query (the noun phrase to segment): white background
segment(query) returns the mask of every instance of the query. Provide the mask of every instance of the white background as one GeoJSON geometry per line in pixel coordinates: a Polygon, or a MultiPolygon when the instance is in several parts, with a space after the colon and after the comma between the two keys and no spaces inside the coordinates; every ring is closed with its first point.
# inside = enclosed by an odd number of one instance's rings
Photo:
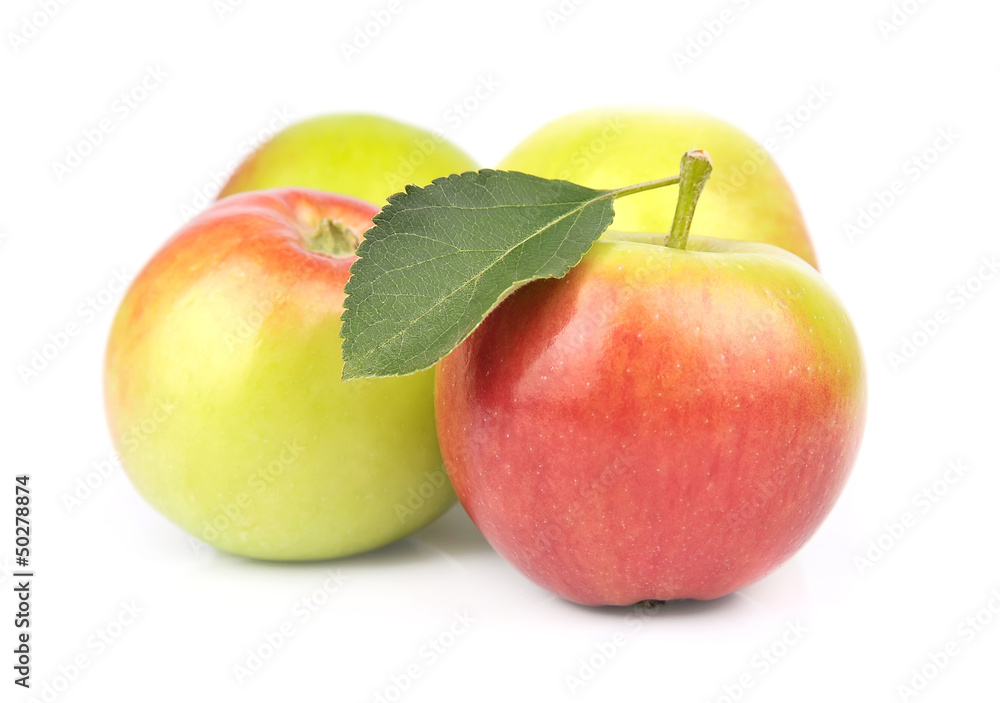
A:
{"type": "MultiPolygon", "coordinates": [[[[9,569],[13,553],[13,474],[31,473],[34,499],[33,696],[61,701],[292,700],[340,701],[563,700],[717,701],[801,701],[1000,700],[996,675],[1000,635],[1000,494],[997,439],[1000,282],[976,280],[984,258],[998,254],[998,4],[985,1],[902,3],[911,14],[890,32],[891,0],[662,2],[401,0],[401,9],[351,63],[340,48],[389,1],[246,0],[225,13],[211,0],[152,3],[100,0],[61,4],[50,19],[33,0],[5,0],[0,15],[0,232],[2,468],[0,554],[9,569]],[[639,621],[626,609],[581,607],[556,599],[522,577],[489,548],[459,506],[429,528],[386,549],[337,562],[296,565],[260,564],[200,548],[143,502],[117,467],[79,508],[68,510],[63,499],[112,452],[102,410],[100,362],[116,298],[38,376],[24,383],[16,370],[121,270],[132,276],[181,223],[199,188],[214,193],[213,178],[283,109],[297,119],[328,112],[372,111],[443,132],[484,166],[492,166],[521,139],[551,119],[587,106],[618,105],[683,106],[714,113],[761,140],[776,138],[775,157],[797,193],[826,275],[853,315],[869,362],[870,403],[865,441],[846,492],[814,538],[780,571],[718,602],[676,602],[639,621]],[[60,182],[52,166],[105,116],[114,118],[114,131],[60,182]],[[295,630],[252,677],[239,684],[233,669],[287,620],[295,630]],[[166,77],[125,120],[111,109],[119,94],[136,86],[151,67],[166,77]],[[445,115],[486,77],[500,86],[457,125],[445,115]],[[725,8],[733,14],[717,37],[702,33],[700,55],[682,67],[675,60],[725,8]],[[925,664],[934,677],[915,698],[898,690],[925,664]],[[585,685],[572,690],[567,680],[590,658],[600,667],[585,685]],[[893,369],[889,356],[915,337],[921,345],[915,357],[893,369]],[[876,195],[898,179],[906,191],[880,212],[876,195]],[[859,219],[859,208],[878,216],[852,240],[844,226],[859,219]],[[315,593],[325,601],[305,623],[296,604],[315,593]],[[936,673],[927,656],[951,643],[956,654],[936,673]],[[949,317],[932,336],[917,334],[938,309],[949,317]],[[885,532],[908,511],[917,522],[894,539],[885,532]],[[951,461],[971,468],[957,483],[941,483],[951,461]],[[390,687],[413,664],[421,675],[402,692],[390,687]],[[142,612],[124,627],[107,627],[131,603],[142,612]],[[913,496],[935,487],[942,493],[925,512],[913,496]],[[880,539],[884,549],[867,569],[856,562],[880,539]],[[434,661],[420,652],[430,640],[450,644],[434,661]],[[952,301],[959,285],[977,290],[960,310],[952,301]],[[913,159],[928,151],[934,162],[912,178],[913,159]],[[815,88],[831,95],[816,109],[803,107],[815,88]],[[939,129],[955,134],[945,150],[933,148],[939,129]],[[322,592],[332,570],[344,583],[331,595],[322,592]],[[105,650],[95,645],[101,629],[118,635],[105,650]],[[456,637],[449,634],[457,616],[474,620],[456,637]],[[600,650],[616,637],[620,644],[602,666],[600,650]],[[76,676],[68,666],[81,654],[90,665],[76,676]],[[800,121],[790,134],[786,114],[800,108],[800,121]],[[979,612],[981,632],[961,628],[979,612]],[[761,650],[780,654],[765,670],[761,650]]],[[[5,571],[0,599],[0,699],[28,699],[12,682],[14,583],[5,571]]]]}

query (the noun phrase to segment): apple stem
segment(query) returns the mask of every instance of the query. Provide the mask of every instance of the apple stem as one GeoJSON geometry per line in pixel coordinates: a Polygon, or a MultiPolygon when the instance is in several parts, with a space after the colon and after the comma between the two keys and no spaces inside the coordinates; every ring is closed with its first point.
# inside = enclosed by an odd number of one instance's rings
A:
{"type": "Polygon", "coordinates": [[[346,256],[355,254],[357,248],[360,242],[358,235],[350,228],[339,221],[324,218],[319,223],[315,231],[308,239],[308,246],[312,251],[331,256],[346,256]]]}
{"type": "Polygon", "coordinates": [[[620,197],[651,190],[665,186],[680,183],[681,175],[675,175],[665,178],[653,180],[608,191],[605,195],[616,199],[620,197]]]}
{"type": "Polygon", "coordinates": [[[669,236],[665,238],[665,245],[677,249],[685,249],[698,200],[712,170],[712,163],[709,154],[702,150],[692,150],[685,153],[681,160],[677,204],[669,236]]]}

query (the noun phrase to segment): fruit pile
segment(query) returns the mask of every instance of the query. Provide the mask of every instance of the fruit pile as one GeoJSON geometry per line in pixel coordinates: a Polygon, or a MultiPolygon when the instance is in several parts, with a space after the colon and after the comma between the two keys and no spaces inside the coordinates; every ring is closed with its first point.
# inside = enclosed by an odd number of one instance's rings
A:
{"type": "Polygon", "coordinates": [[[847,312],[816,269],[815,253],[793,193],[765,150],[724,121],[689,113],[590,111],[558,120],[525,140],[495,170],[482,170],[442,136],[365,114],[321,117],[288,127],[241,164],[214,203],[174,235],[137,276],[114,318],[104,364],[108,423],[127,475],[147,501],[182,529],[226,552],[269,560],[325,560],[371,550],[406,536],[437,518],[457,499],[493,547],[528,577],[567,600],[594,605],[722,596],[760,579],[794,554],[817,529],[842,491],[862,439],[866,392],[862,352],[847,312]]]}

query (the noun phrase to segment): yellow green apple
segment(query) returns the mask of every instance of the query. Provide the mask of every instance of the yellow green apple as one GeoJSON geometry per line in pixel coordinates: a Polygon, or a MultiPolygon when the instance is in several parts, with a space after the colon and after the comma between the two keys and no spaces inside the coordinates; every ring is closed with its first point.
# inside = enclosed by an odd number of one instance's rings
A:
{"type": "MultiPolygon", "coordinates": [[[[815,267],[817,263],[814,249],[793,192],[768,152],[739,129],[717,118],[700,113],[670,110],[595,109],[567,116],[547,124],[519,144],[499,165],[499,169],[520,171],[547,178],[558,178],[594,188],[614,188],[664,177],[675,171],[677,155],[696,148],[709,152],[716,169],[705,189],[691,235],[768,243],[789,250],[815,267]]],[[[677,189],[666,188],[635,195],[615,203],[614,230],[663,233],[670,229],[676,205],[677,189]]]]}
{"type": "Polygon", "coordinates": [[[446,140],[440,132],[430,131],[387,118],[369,114],[333,114],[311,118],[287,127],[261,146],[239,166],[222,189],[219,198],[238,192],[288,186],[308,187],[356,197],[381,206],[390,195],[403,190],[407,184],[426,185],[437,177],[476,169],[476,165],[469,156],[446,140]]]}
{"type": "Polygon", "coordinates": [[[196,537],[230,553],[272,560],[326,559],[366,551],[394,541],[433,520],[455,501],[443,468],[434,424],[433,369],[404,377],[343,382],[339,332],[346,284],[356,247],[379,208],[358,199],[309,189],[285,188],[238,194],[218,201],[183,227],[151,260],[132,283],[114,319],[106,352],[105,394],[108,423],[124,469],[141,495],[165,516],[196,537]]]}

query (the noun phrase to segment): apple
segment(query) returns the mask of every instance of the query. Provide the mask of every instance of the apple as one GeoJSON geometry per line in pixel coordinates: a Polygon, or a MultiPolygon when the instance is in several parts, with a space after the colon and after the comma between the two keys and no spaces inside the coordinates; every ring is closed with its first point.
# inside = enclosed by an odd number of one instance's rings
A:
{"type": "MultiPolygon", "coordinates": [[[[577,113],[551,122],[521,142],[499,165],[499,169],[520,171],[543,177],[560,179],[595,188],[613,188],[658,178],[675,168],[677,155],[695,147],[710,153],[716,169],[705,189],[692,235],[769,243],[784,248],[816,266],[816,256],[794,194],[767,150],[734,126],[705,114],[673,110],[598,109],[577,113]]],[[[676,189],[666,188],[636,195],[615,203],[614,230],[655,233],[669,231],[676,201],[676,189]]]]}
{"type": "Polygon", "coordinates": [[[239,166],[222,189],[219,198],[243,191],[291,186],[308,187],[351,196],[382,205],[390,195],[403,190],[407,184],[427,185],[435,178],[477,168],[470,157],[448,142],[439,132],[432,132],[383,117],[369,114],[335,114],[316,117],[289,126],[260,147],[239,166]]]}
{"type": "MultiPolygon", "coordinates": [[[[771,244],[682,235],[679,244],[666,245],[664,235],[607,232],[564,278],[532,281],[503,300],[472,334],[439,364],[436,385],[437,425],[445,464],[460,502],[492,546],[530,579],[566,599],[588,605],[626,605],[645,600],[714,599],[763,578],[798,550],[819,526],[841,492],[860,445],[866,406],[865,374],[859,342],[844,307],[816,270],[797,256],[771,244]]],[[[706,200],[698,215],[711,215],[712,200],[706,200]]]]}
{"type": "Polygon", "coordinates": [[[345,382],[341,380],[340,319],[354,249],[379,208],[354,198],[301,188],[285,188],[235,195],[217,202],[186,225],[153,257],[129,288],[114,319],[106,352],[105,394],[108,423],[123,467],[140,494],[165,516],[191,534],[229,553],[274,560],[313,560],[345,556],[388,544],[433,520],[455,501],[443,468],[436,437],[433,402],[433,370],[404,377],[345,382]]]}

